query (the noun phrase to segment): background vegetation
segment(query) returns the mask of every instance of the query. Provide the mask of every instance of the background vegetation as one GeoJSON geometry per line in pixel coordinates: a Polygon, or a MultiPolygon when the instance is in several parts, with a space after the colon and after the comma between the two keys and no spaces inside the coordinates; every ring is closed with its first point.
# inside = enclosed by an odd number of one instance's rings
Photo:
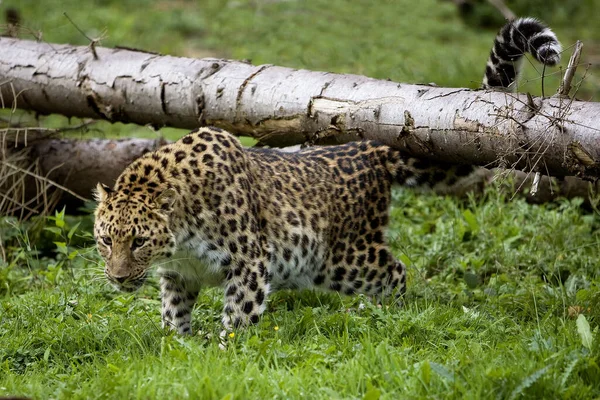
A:
{"type": "MultiPolygon", "coordinates": [[[[229,337],[226,351],[219,350],[215,336],[220,330],[221,293],[217,290],[204,291],[194,312],[196,337],[182,339],[160,330],[158,291],[155,282],[134,295],[117,293],[105,283],[100,260],[92,244],[90,204],[81,217],[68,216],[82,210],[68,210],[49,218],[20,223],[8,218],[0,219],[3,259],[0,268],[0,395],[26,395],[38,398],[290,398],[598,398],[600,394],[600,348],[598,335],[600,290],[598,209],[594,205],[584,210],[578,200],[534,207],[491,188],[480,198],[463,200],[399,190],[395,192],[390,236],[396,255],[409,265],[409,288],[404,309],[377,307],[363,298],[311,292],[285,292],[273,294],[267,313],[258,325],[229,337]]],[[[167,1],[131,0],[61,1],[3,0],[0,9],[17,8],[22,16],[23,37],[40,36],[47,42],[89,44],[62,13],[66,13],[90,37],[104,36],[103,45],[136,47],[180,56],[237,58],[292,67],[360,74],[404,82],[434,82],[443,86],[478,87],[495,31],[481,28],[477,13],[462,19],[453,3],[445,1],[241,0],[167,1]]],[[[584,55],[590,62],[596,60],[600,28],[588,18],[598,12],[598,0],[574,2],[520,1],[518,13],[541,17],[553,27],[567,49],[577,38],[585,41],[584,55]]],[[[99,123],[87,136],[149,136],[157,134],[143,127],[99,123]]],[[[528,66],[520,90],[541,94],[540,66],[528,66]]],[[[600,82],[591,67],[577,97],[597,100],[600,82]]],[[[38,119],[38,123],[51,127],[79,123],[55,116],[38,119]]],[[[555,75],[544,78],[546,95],[558,87],[555,75]]],[[[184,133],[170,128],[159,133],[174,139],[184,133]]],[[[18,118],[33,118],[18,112],[18,118]]]]}

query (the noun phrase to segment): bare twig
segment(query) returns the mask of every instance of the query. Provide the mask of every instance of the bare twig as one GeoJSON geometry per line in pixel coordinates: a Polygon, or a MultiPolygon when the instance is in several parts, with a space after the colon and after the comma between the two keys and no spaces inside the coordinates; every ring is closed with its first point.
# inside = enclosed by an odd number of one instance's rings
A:
{"type": "Polygon", "coordinates": [[[103,31],[99,38],[91,38],[81,29],[75,23],[68,15],[65,11],[63,14],[71,23],[86,39],[90,41],[89,47],[92,52],[93,55],[95,60],[98,60],[98,57],[95,46],[99,44],[102,40],[106,38],[106,31],[103,31]]]}
{"type": "Polygon", "coordinates": [[[80,200],[85,202],[90,199],[83,197],[72,191],[66,187],[38,174],[33,173],[3,160],[2,163],[3,164],[22,173],[26,174],[35,178],[39,181],[41,181],[57,188],[65,192],[70,194],[80,200]]]}
{"type": "Polygon", "coordinates": [[[579,61],[581,54],[583,43],[578,40],[575,45],[574,49],[568,64],[565,74],[561,83],[558,90],[557,94],[563,96],[568,96],[571,89],[571,83],[576,71],[579,61]]]}
{"type": "Polygon", "coordinates": [[[5,12],[5,18],[6,22],[5,35],[11,37],[18,37],[19,32],[20,20],[21,20],[20,15],[17,9],[13,8],[7,8],[5,12]]]}
{"type": "Polygon", "coordinates": [[[531,187],[530,194],[531,196],[535,196],[538,191],[538,188],[541,176],[539,172],[536,172],[534,176],[533,182],[531,187]]]}
{"type": "Polygon", "coordinates": [[[501,12],[505,19],[509,21],[516,19],[516,14],[509,9],[506,5],[503,0],[488,0],[489,3],[501,12]]]}
{"type": "Polygon", "coordinates": [[[0,238],[0,255],[2,262],[6,262],[6,253],[3,245],[3,241],[1,237],[0,238]]]}
{"type": "Polygon", "coordinates": [[[29,142],[33,142],[39,140],[46,139],[54,135],[70,131],[74,131],[86,128],[96,122],[95,120],[88,120],[80,124],[73,126],[58,128],[28,127],[18,127],[0,128],[0,133],[6,141],[13,141],[16,148],[20,143],[27,147],[29,142]],[[18,138],[23,134],[23,139],[18,138]],[[29,139],[30,134],[34,138],[29,139]]]}

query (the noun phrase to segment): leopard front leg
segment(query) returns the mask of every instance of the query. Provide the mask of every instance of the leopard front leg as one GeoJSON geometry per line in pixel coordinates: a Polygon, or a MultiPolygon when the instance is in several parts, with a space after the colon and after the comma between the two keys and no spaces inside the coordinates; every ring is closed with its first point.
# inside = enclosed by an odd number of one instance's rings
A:
{"type": "Polygon", "coordinates": [[[163,328],[167,327],[172,330],[176,330],[178,334],[184,335],[188,335],[192,334],[191,325],[191,314],[198,295],[198,289],[192,285],[175,272],[171,271],[160,274],[160,283],[162,303],[162,324],[163,328]]]}
{"type": "Polygon", "coordinates": [[[252,323],[257,323],[260,316],[266,308],[266,300],[269,290],[267,263],[266,259],[261,258],[248,262],[239,259],[229,271],[225,288],[225,296],[224,309],[222,321],[225,329],[229,331],[235,328],[246,326],[252,323]]]}

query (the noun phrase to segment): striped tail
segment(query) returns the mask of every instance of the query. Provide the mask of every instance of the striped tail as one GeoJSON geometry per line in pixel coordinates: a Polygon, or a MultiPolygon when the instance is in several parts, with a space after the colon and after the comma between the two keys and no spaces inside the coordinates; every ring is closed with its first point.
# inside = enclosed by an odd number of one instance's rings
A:
{"type": "Polygon", "coordinates": [[[560,60],[560,55],[562,47],[553,31],[541,22],[533,18],[519,18],[504,25],[496,36],[486,67],[485,75],[482,84],[482,88],[501,88],[506,91],[515,91],[515,80],[520,70],[521,60],[525,52],[529,52],[539,62],[548,66],[555,66],[560,60]]]}

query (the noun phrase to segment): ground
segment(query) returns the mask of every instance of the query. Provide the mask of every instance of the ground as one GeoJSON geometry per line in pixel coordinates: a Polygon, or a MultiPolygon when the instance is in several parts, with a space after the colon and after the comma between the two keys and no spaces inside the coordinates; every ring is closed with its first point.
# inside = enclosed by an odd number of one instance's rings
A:
{"type": "MultiPolygon", "coordinates": [[[[600,293],[600,234],[597,207],[583,207],[578,200],[534,207],[491,188],[482,198],[459,201],[453,198],[395,191],[389,237],[394,254],[409,266],[408,291],[404,310],[380,308],[361,297],[347,297],[315,292],[280,292],[271,297],[268,312],[258,325],[228,337],[226,351],[219,350],[221,291],[204,291],[194,312],[195,327],[203,332],[193,338],[183,339],[160,330],[158,289],[155,281],[136,294],[117,293],[105,282],[98,254],[90,245],[91,217],[57,216],[23,225],[3,217],[0,225],[7,261],[0,264],[0,395],[26,395],[36,398],[158,398],[162,397],[247,398],[598,398],[600,394],[600,339],[598,332],[600,293]]],[[[126,45],[179,55],[212,54],[286,66],[354,73],[406,82],[433,82],[446,86],[478,86],[494,33],[463,24],[452,3],[432,0],[383,2],[323,0],[299,1],[207,1],[147,2],[142,18],[134,1],[95,1],[84,7],[77,1],[44,2],[4,0],[0,7],[19,6],[25,26],[43,31],[45,41],[86,44],[86,40],[63,15],[64,11],[91,37],[107,29],[106,46],[126,45]]],[[[571,24],[558,10],[553,25],[566,48],[576,39],[598,38],[598,27],[581,19],[571,24]]],[[[143,127],[101,124],[91,135],[154,135],[143,127]]],[[[528,67],[524,90],[541,93],[535,70],[528,67]]],[[[597,79],[592,73],[584,92],[589,99],[597,95],[597,79]]],[[[62,118],[43,118],[41,124],[66,124],[62,118]]],[[[183,131],[167,130],[167,137],[180,137],[183,131]]],[[[546,79],[546,91],[553,91],[555,81],[546,79]]]]}

